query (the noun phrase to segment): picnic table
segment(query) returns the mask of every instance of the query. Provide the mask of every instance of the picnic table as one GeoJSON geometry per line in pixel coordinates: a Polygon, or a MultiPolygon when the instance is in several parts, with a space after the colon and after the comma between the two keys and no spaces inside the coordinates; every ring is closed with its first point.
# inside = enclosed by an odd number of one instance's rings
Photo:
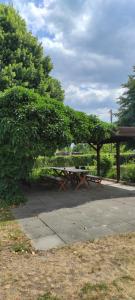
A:
{"type": "Polygon", "coordinates": [[[61,176],[62,179],[63,177],[63,181],[60,187],[60,189],[65,189],[68,181],[69,181],[73,184],[75,184],[75,190],[78,190],[82,185],[87,187],[88,189],[89,185],[87,179],[87,174],[90,172],[87,170],[80,169],[73,167],[49,167],[49,169],[53,169],[55,172],[57,176],[61,176]],[[65,182],[64,180],[65,177],[65,182]]]}

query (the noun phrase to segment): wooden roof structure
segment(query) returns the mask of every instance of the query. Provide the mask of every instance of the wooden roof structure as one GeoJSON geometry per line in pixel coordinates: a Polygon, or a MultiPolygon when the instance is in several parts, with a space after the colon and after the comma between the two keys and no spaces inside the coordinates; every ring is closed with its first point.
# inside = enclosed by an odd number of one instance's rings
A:
{"type": "Polygon", "coordinates": [[[117,136],[128,137],[135,137],[135,127],[118,127],[118,129],[116,133],[117,136]]]}
{"type": "Polygon", "coordinates": [[[135,127],[118,127],[117,131],[108,139],[106,139],[99,142],[101,143],[96,145],[96,146],[91,144],[92,147],[96,150],[97,154],[97,175],[100,176],[100,151],[103,145],[111,143],[109,144],[115,143],[116,145],[116,166],[117,178],[117,182],[121,181],[120,180],[120,144],[134,139],[135,141],[135,127]]]}
{"type": "Polygon", "coordinates": [[[135,127],[118,127],[117,131],[116,132],[113,136],[108,139],[102,141],[101,143],[104,144],[110,143],[125,142],[134,138],[135,138],[135,127]]]}

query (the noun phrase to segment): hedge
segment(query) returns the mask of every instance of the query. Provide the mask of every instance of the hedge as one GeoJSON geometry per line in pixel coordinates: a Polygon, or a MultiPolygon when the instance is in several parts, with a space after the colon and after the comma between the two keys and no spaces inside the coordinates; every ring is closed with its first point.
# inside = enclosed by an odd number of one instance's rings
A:
{"type": "Polygon", "coordinates": [[[35,168],[41,168],[47,166],[67,166],[85,166],[94,165],[94,163],[96,160],[96,154],[92,154],[88,155],[80,155],[62,156],[44,157],[38,157],[35,163],[34,169],[35,168]]]}
{"type": "MultiPolygon", "coordinates": [[[[85,155],[79,155],[63,156],[43,157],[38,157],[36,161],[34,166],[34,170],[39,170],[39,173],[41,169],[45,171],[45,167],[50,166],[54,166],[58,167],[63,166],[65,167],[72,166],[78,167],[83,166],[87,167],[90,171],[91,173],[91,170],[94,171],[95,176],[96,174],[96,154],[89,154],[85,155]]],[[[101,176],[105,176],[107,173],[111,168],[113,164],[113,160],[112,158],[105,155],[101,155],[101,176]]],[[[34,172],[38,173],[35,171],[34,171],[34,172]]]]}
{"type": "MultiPolygon", "coordinates": [[[[122,153],[120,156],[120,164],[123,164],[128,163],[132,161],[135,161],[135,153],[122,153]]],[[[115,158],[116,160],[116,155],[114,156],[115,158]]]]}
{"type": "MultiPolygon", "coordinates": [[[[135,163],[130,163],[126,164],[123,164],[121,167],[121,180],[124,181],[128,182],[135,183],[135,163]]],[[[107,177],[109,178],[116,179],[117,175],[116,174],[116,167],[114,167],[107,173],[107,177]]]]}

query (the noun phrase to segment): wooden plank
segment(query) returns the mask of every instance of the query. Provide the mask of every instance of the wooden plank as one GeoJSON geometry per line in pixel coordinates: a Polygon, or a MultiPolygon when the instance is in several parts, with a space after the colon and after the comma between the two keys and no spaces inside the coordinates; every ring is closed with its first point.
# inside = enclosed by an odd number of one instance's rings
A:
{"type": "Polygon", "coordinates": [[[119,127],[116,133],[117,136],[121,136],[124,137],[122,136],[129,137],[135,137],[135,127],[119,127]]]}
{"type": "Polygon", "coordinates": [[[97,146],[97,176],[100,176],[100,148],[101,147],[97,146]]]}
{"type": "Polygon", "coordinates": [[[117,182],[121,181],[120,180],[120,143],[116,143],[116,163],[117,177],[117,182]]]}

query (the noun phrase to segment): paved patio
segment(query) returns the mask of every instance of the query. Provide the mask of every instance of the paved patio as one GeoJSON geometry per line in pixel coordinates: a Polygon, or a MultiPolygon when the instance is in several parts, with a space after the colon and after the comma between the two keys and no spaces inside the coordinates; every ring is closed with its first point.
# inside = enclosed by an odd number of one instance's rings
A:
{"type": "Polygon", "coordinates": [[[38,250],[45,250],[71,243],[78,241],[91,240],[113,234],[124,233],[135,231],[135,187],[123,185],[105,181],[104,180],[102,185],[91,183],[89,190],[83,189],[76,191],[70,190],[66,192],[59,192],[55,190],[48,190],[44,187],[37,187],[33,188],[26,193],[29,200],[26,205],[13,209],[13,213],[21,225],[23,230],[32,241],[33,246],[38,250]]]}

